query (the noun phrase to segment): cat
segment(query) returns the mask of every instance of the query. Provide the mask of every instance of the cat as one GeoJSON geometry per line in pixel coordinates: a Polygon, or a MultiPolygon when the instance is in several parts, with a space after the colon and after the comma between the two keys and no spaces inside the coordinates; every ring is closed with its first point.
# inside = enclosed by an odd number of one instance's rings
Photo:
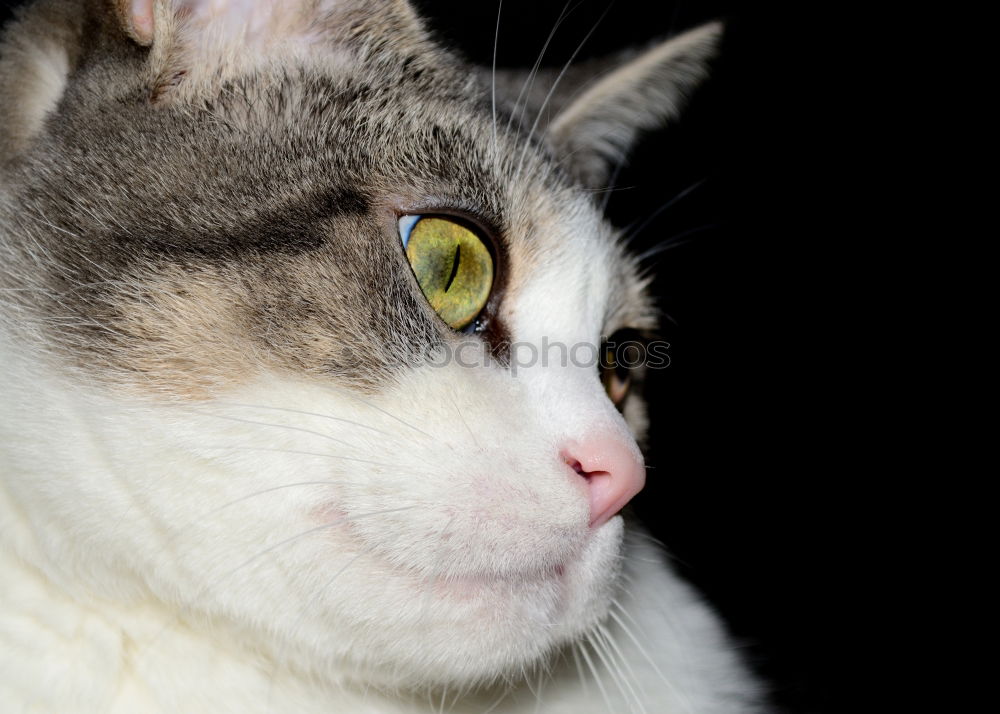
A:
{"type": "Polygon", "coordinates": [[[646,49],[556,72],[527,73],[473,67],[437,42],[407,0],[32,0],[5,30],[0,55],[0,691],[3,712],[350,712],[650,712],[712,714],[765,711],[763,695],[709,608],[672,573],[657,546],[619,512],[644,484],[642,372],[614,361],[532,360],[540,346],[556,342],[605,354],[615,339],[650,332],[657,322],[645,275],[601,214],[598,193],[640,133],[676,116],[684,96],[704,79],[722,28],[713,22],[646,49]]]}

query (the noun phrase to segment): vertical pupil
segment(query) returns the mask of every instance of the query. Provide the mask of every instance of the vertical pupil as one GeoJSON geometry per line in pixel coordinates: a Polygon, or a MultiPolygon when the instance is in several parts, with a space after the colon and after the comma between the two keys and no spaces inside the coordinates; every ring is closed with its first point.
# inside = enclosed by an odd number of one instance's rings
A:
{"type": "Polygon", "coordinates": [[[461,244],[458,244],[455,251],[451,273],[444,288],[445,292],[449,290],[457,274],[460,262],[461,244]]]}

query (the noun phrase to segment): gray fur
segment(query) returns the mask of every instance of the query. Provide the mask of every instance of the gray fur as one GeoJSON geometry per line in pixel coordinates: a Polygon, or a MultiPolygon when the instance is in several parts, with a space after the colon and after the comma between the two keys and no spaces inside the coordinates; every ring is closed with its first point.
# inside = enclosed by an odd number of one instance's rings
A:
{"type": "MultiPolygon", "coordinates": [[[[335,376],[346,384],[371,389],[419,353],[453,336],[426,306],[410,274],[393,231],[388,195],[442,196],[442,208],[462,210],[487,222],[501,240],[501,261],[509,258],[503,241],[525,242],[518,254],[543,255],[545,235],[507,232],[512,216],[529,223],[538,207],[513,204],[508,184],[515,173],[556,204],[561,193],[577,191],[572,175],[562,170],[558,148],[535,136],[525,152],[530,127],[498,121],[497,151],[489,144],[492,122],[488,91],[457,57],[429,43],[416,20],[387,2],[382,15],[368,15],[374,33],[407,27],[400,41],[347,42],[356,59],[349,73],[290,66],[225,80],[212,91],[190,97],[150,80],[151,55],[99,16],[76,15],[66,36],[82,38],[67,53],[76,59],[66,93],[35,136],[10,138],[0,207],[4,260],[3,285],[20,321],[55,328],[36,331],[48,346],[99,377],[190,396],[227,381],[227,373],[246,359],[267,366],[335,376]],[[213,294],[213,305],[196,304],[187,296],[213,294]]],[[[11,50],[44,15],[70,16],[62,0],[36,4],[8,34],[2,77],[23,73],[25,59],[11,50]]],[[[622,258],[621,283],[635,281],[634,269],[622,258]]],[[[500,324],[489,333],[498,341],[508,337],[500,324]]]]}
{"type": "MultiPolygon", "coordinates": [[[[175,4],[158,0],[153,30],[133,23],[124,0],[35,0],[5,32],[0,59],[0,334],[20,362],[36,361],[104,391],[159,401],[205,402],[255,374],[270,372],[370,395],[390,388],[422,356],[441,344],[482,339],[503,362],[506,342],[518,339],[507,305],[534,310],[517,299],[529,276],[560,270],[572,228],[582,226],[590,243],[568,276],[565,303],[576,307],[589,298],[588,287],[602,280],[589,325],[604,317],[606,329],[651,329],[656,323],[646,281],[610,226],[599,220],[593,191],[640,133],[675,115],[682,94],[699,81],[719,30],[712,25],[639,54],[618,55],[605,73],[590,64],[562,76],[543,71],[519,105],[521,78],[501,73],[497,116],[491,101],[491,78],[433,42],[405,0],[301,0],[310,15],[293,13],[281,30],[312,44],[300,53],[291,43],[276,61],[227,55],[212,63],[175,4]],[[497,263],[495,289],[472,335],[457,335],[432,311],[409,268],[396,228],[399,213],[453,213],[477,224],[494,244],[497,263]],[[609,264],[585,275],[587,262],[609,264]]],[[[713,682],[705,696],[729,713],[754,696],[708,615],[694,607],[704,646],[721,650],[719,670],[697,680],[713,682]]],[[[641,397],[633,394],[620,406],[633,432],[641,439],[646,419],[641,397]]],[[[481,421],[495,414],[531,429],[517,407],[480,400],[481,421]]],[[[635,449],[625,424],[604,398],[594,375],[595,400],[635,449]]],[[[573,490],[585,530],[588,505],[573,490]]],[[[565,457],[553,449],[545,456],[563,470],[565,457]]],[[[517,560],[520,546],[497,550],[517,560]]],[[[395,630],[380,633],[391,649],[395,630]]],[[[662,567],[652,582],[669,583],[662,567]]],[[[684,590],[677,602],[694,602],[684,590]]]]}

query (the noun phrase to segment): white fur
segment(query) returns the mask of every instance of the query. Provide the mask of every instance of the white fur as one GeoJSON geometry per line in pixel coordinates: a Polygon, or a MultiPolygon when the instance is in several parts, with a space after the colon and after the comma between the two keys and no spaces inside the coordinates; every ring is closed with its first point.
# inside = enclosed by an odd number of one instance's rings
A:
{"type": "MultiPolygon", "coordinates": [[[[351,713],[492,712],[725,714],[750,711],[739,700],[752,689],[712,615],[674,578],[656,550],[618,517],[592,530],[586,483],[563,461],[562,447],[593,435],[616,436],[638,452],[625,422],[604,394],[594,365],[516,363],[516,371],[480,364],[427,365],[408,370],[366,397],[317,379],[259,372],[208,401],[166,401],[131,395],[69,369],[45,351],[43,332],[29,345],[22,313],[0,301],[0,685],[3,712],[351,713]]],[[[595,208],[575,191],[563,196],[533,196],[531,182],[513,182],[514,233],[546,236],[510,263],[509,290],[498,317],[520,344],[594,344],[620,325],[605,325],[617,287],[610,268],[621,260],[595,208]]],[[[157,2],[152,31],[152,69],[170,80],[175,69],[203,68],[206,83],[263,61],[276,46],[302,44],[316,28],[311,12],[329,13],[338,3],[324,0],[296,5],[242,2],[157,2]]],[[[48,79],[29,118],[46,111],[59,87],[48,79]]],[[[131,28],[142,36],[145,20],[131,28]]]]}
{"type": "MultiPolygon", "coordinates": [[[[560,445],[610,431],[630,440],[625,423],[603,394],[595,369],[556,365],[523,367],[515,375],[495,367],[427,366],[410,371],[376,395],[361,397],[332,385],[265,374],[213,402],[165,405],[107,393],[81,379],[58,376],[8,337],[2,337],[0,445],[0,559],[5,583],[0,600],[0,699],[15,712],[425,712],[447,705],[466,712],[523,712],[564,712],[741,712],[726,696],[747,686],[712,617],[674,580],[653,549],[636,540],[622,551],[623,521],[618,517],[592,532],[585,483],[561,460],[560,445]],[[589,633],[596,643],[558,654],[559,648],[589,633]]],[[[610,287],[594,222],[583,202],[561,228],[576,239],[521,282],[504,317],[523,340],[597,340],[610,287]]]]}

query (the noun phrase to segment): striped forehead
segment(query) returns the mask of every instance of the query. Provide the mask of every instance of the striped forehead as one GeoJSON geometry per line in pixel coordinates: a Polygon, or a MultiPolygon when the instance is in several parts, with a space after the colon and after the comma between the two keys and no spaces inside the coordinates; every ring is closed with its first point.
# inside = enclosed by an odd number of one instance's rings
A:
{"type": "MultiPolygon", "coordinates": [[[[494,145],[488,103],[460,102],[447,93],[427,97],[406,121],[398,120],[405,104],[391,87],[364,95],[318,84],[307,94],[280,86],[271,91],[316,110],[256,116],[253,112],[276,101],[229,107],[220,102],[207,111],[151,113],[137,104],[103,120],[104,139],[85,152],[54,151],[50,168],[26,178],[39,204],[31,210],[53,227],[53,293],[63,292],[62,275],[96,287],[42,311],[73,310],[78,325],[113,321],[113,332],[62,331],[53,339],[76,354],[94,354],[94,365],[109,365],[147,383],[156,374],[167,392],[199,393],[191,383],[227,382],[254,371],[246,355],[260,355],[270,367],[321,374],[376,390],[390,378],[397,356],[447,338],[410,277],[393,221],[385,220],[386,211],[427,212],[450,210],[477,218],[500,233],[500,258],[509,276],[499,314],[511,339],[534,340],[546,335],[592,341],[599,335],[622,280],[622,260],[591,199],[565,179],[544,147],[515,130],[499,132],[494,145]],[[58,238],[64,235],[88,236],[86,256],[58,238]],[[208,150],[213,162],[190,161],[208,150]],[[120,191],[122,174],[129,177],[129,192],[120,191]],[[351,354],[368,355],[361,369],[351,354]]],[[[92,123],[83,104],[74,120],[57,126],[52,137],[56,149],[78,143],[75,127],[92,123]]]]}

